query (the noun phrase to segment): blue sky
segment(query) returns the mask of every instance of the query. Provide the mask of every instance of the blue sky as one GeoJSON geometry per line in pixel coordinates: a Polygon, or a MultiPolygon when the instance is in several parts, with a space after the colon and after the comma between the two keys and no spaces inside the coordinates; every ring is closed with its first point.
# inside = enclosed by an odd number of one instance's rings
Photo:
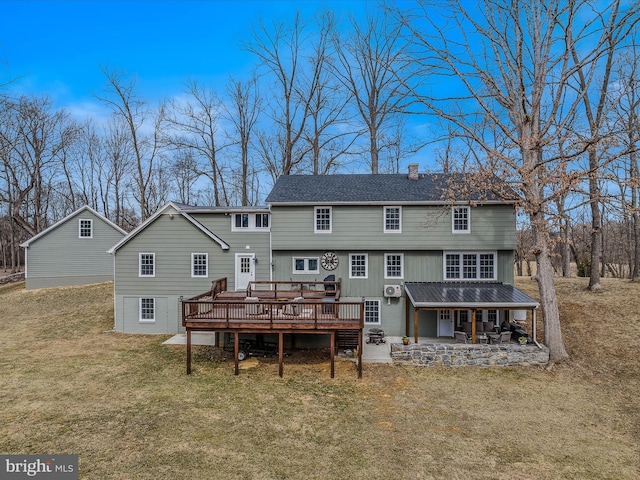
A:
{"type": "Polygon", "coordinates": [[[287,20],[298,9],[308,18],[325,6],[341,14],[364,11],[367,1],[277,1],[269,0],[131,1],[13,1],[1,0],[0,17],[4,19],[0,34],[1,79],[21,77],[11,88],[15,91],[49,95],[58,106],[80,111],[91,103],[99,103],[92,97],[103,89],[106,80],[99,67],[119,68],[137,76],[137,93],[150,100],[168,98],[182,91],[184,82],[189,76],[208,86],[221,88],[231,75],[241,80],[249,75],[255,60],[241,49],[241,42],[250,39],[252,26],[262,17],[266,22],[287,20]]]}

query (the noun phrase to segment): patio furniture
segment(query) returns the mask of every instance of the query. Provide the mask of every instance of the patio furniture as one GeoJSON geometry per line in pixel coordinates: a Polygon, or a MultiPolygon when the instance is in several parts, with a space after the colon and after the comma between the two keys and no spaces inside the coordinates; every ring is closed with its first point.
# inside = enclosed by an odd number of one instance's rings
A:
{"type": "Polygon", "coordinates": [[[466,333],[462,331],[454,331],[454,336],[456,340],[462,343],[469,343],[470,339],[466,333]]]}
{"type": "Polygon", "coordinates": [[[260,315],[264,313],[264,305],[258,301],[261,300],[257,297],[246,297],[244,301],[248,303],[245,308],[246,315],[260,315]]]}
{"type": "Polygon", "coordinates": [[[302,302],[305,300],[304,297],[295,297],[291,302],[284,304],[283,309],[283,314],[286,315],[296,315],[294,316],[300,315],[301,311],[301,305],[297,305],[296,303],[302,302]]]}
{"type": "Polygon", "coordinates": [[[511,332],[509,331],[504,331],[500,333],[487,333],[487,334],[491,340],[491,344],[509,343],[509,342],[511,338],[511,332]]]}

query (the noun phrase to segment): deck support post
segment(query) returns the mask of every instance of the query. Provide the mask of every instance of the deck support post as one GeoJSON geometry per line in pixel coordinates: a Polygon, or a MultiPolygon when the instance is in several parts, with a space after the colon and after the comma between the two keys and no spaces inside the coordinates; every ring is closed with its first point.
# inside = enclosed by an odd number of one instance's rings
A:
{"type": "Polygon", "coordinates": [[[239,336],[238,332],[234,332],[234,351],[235,371],[234,375],[239,375],[239,361],[238,357],[239,349],[239,336]]]}
{"type": "Polygon", "coordinates": [[[187,328],[187,374],[191,374],[191,330],[187,328]]]}
{"type": "Polygon", "coordinates": [[[330,341],[331,345],[330,352],[330,374],[331,378],[334,378],[335,366],[335,331],[331,331],[330,336],[330,341]]]}
{"type": "Polygon", "coordinates": [[[282,378],[283,376],[283,333],[279,331],[278,336],[278,353],[279,373],[279,377],[282,378]]]}
{"type": "Polygon", "coordinates": [[[409,336],[410,330],[410,323],[409,316],[410,312],[409,299],[407,295],[406,294],[406,289],[405,292],[405,336],[409,336]]]}
{"type": "Polygon", "coordinates": [[[363,339],[363,333],[361,328],[359,331],[358,329],[358,379],[362,378],[362,361],[363,339]]]}
{"type": "Polygon", "coordinates": [[[418,343],[418,339],[419,335],[418,328],[419,309],[414,309],[414,339],[416,344],[418,343]]]}
{"type": "Polygon", "coordinates": [[[471,320],[472,326],[471,324],[472,330],[472,344],[476,344],[477,343],[476,336],[477,332],[476,317],[476,311],[474,308],[472,311],[471,320]]]}

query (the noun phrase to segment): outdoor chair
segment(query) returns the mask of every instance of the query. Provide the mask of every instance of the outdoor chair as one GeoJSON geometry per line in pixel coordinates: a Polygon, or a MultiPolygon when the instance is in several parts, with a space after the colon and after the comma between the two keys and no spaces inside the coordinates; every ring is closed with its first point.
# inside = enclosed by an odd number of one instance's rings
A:
{"type": "Polygon", "coordinates": [[[294,316],[300,315],[301,311],[301,305],[295,304],[304,301],[304,297],[295,297],[292,301],[284,305],[283,310],[283,314],[288,315],[296,315],[294,316]]]}
{"type": "Polygon", "coordinates": [[[470,340],[468,336],[465,332],[461,331],[454,331],[454,335],[455,339],[461,343],[469,343],[469,339],[470,340]]]}
{"type": "Polygon", "coordinates": [[[259,303],[259,297],[246,297],[244,301],[248,303],[245,308],[246,315],[260,315],[264,313],[264,308],[263,304],[259,303]]]}
{"type": "Polygon", "coordinates": [[[500,333],[487,333],[487,334],[491,339],[491,343],[495,344],[502,343],[509,343],[509,342],[511,338],[511,332],[509,331],[504,331],[500,333]]]}

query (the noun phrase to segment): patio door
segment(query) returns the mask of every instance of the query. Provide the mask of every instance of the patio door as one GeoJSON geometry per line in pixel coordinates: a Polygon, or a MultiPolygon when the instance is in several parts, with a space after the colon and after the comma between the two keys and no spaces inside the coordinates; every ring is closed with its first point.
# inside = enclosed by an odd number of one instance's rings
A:
{"type": "Polygon", "coordinates": [[[251,253],[252,254],[236,254],[235,281],[235,290],[245,290],[250,282],[255,280],[255,254],[251,253]]]}
{"type": "Polygon", "coordinates": [[[454,337],[454,323],[453,312],[450,310],[440,310],[439,312],[437,328],[437,337],[454,337]]]}

